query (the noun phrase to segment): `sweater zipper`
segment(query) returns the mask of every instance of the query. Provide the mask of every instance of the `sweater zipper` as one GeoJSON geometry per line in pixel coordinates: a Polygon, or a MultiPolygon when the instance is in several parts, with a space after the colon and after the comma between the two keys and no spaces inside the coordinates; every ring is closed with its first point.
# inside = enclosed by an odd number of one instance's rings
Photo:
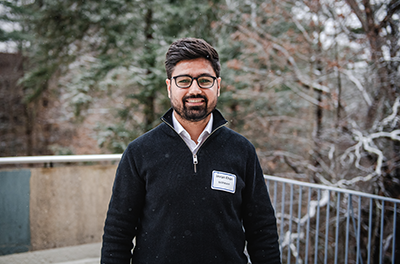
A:
{"type": "Polygon", "coordinates": [[[198,163],[197,154],[198,153],[194,154],[193,155],[193,159],[194,169],[194,173],[197,173],[197,168],[196,167],[198,163]]]}
{"type": "MultiPolygon", "coordinates": [[[[222,127],[226,125],[226,123],[221,125],[220,126],[213,130],[201,144],[198,149],[196,153],[192,153],[194,169],[194,173],[197,173],[197,166],[198,162],[197,153],[200,149],[204,142],[216,131],[222,127]]],[[[180,134],[178,133],[177,132],[174,127],[167,122],[163,117],[162,119],[163,121],[174,130],[177,135],[181,138],[189,149],[190,151],[190,147],[189,146],[180,134]]]]}
{"type": "Polygon", "coordinates": [[[194,154],[193,155],[194,172],[195,173],[197,173],[197,167],[198,161],[197,154],[200,149],[202,146],[213,133],[222,127],[226,125],[226,123],[222,125],[221,125],[212,131],[201,144],[197,150],[198,151],[194,154]]]}

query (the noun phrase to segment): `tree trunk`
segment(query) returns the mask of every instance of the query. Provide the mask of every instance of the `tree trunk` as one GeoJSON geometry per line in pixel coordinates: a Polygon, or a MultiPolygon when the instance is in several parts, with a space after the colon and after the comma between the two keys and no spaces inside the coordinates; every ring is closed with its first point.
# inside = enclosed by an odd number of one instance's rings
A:
{"type": "MultiPolygon", "coordinates": [[[[146,131],[151,129],[155,120],[155,91],[156,91],[155,87],[144,87],[150,90],[150,94],[146,97],[144,101],[145,127],[146,131]]],[[[146,12],[145,19],[145,27],[144,32],[146,40],[145,45],[145,56],[154,53],[151,46],[151,42],[153,39],[153,29],[152,31],[153,18],[152,1],[148,1],[148,8],[146,12]]],[[[155,60],[151,58],[146,60],[147,64],[147,76],[151,76],[152,72],[151,68],[155,67],[155,60]]]]}

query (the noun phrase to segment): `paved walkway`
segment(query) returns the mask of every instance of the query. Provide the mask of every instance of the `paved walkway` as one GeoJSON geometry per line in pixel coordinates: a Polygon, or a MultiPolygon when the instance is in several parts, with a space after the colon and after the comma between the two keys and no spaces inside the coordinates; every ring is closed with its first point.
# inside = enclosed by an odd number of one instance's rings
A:
{"type": "Polygon", "coordinates": [[[0,256],[0,264],[100,264],[100,255],[101,243],[95,243],[93,244],[87,244],[83,245],[60,248],[22,253],[3,256],[0,256]]]}

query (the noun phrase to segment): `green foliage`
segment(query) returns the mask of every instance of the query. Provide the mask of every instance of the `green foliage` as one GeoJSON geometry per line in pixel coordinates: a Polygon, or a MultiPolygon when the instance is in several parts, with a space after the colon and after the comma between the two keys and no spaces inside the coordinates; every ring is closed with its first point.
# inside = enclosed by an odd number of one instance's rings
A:
{"type": "Polygon", "coordinates": [[[110,147],[114,151],[118,151],[130,141],[158,123],[158,117],[170,106],[165,95],[165,72],[163,63],[167,48],[171,42],[180,37],[201,37],[212,43],[216,40],[211,25],[217,18],[218,2],[186,0],[179,1],[159,0],[144,1],[110,0],[105,1],[85,0],[65,0],[61,1],[49,0],[13,2],[1,1],[0,4],[8,9],[7,15],[4,19],[16,21],[21,25],[21,30],[10,32],[0,31],[0,41],[11,40],[22,42],[21,50],[28,59],[25,66],[26,74],[19,82],[24,87],[26,103],[32,102],[39,99],[45,90],[49,88],[50,78],[60,79],[58,88],[66,92],[77,120],[81,120],[86,110],[101,97],[117,94],[125,98],[122,106],[130,109],[115,109],[116,117],[113,123],[105,125],[106,137],[99,131],[102,145],[110,147]],[[137,118],[127,118],[134,113],[137,118]],[[119,148],[117,142],[122,140],[119,148]]]}

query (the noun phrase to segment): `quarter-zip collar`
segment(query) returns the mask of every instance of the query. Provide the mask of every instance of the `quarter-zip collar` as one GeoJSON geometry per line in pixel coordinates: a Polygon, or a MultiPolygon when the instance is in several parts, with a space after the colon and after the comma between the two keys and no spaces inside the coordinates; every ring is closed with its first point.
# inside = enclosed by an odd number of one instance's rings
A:
{"type": "MultiPolygon", "coordinates": [[[[213,113],[213,118],[214,118],[213,122],[212,131],[208,136],[202,143],[197,150],[198,151],[201,147],[201,146],[215,131],[224,126],[227,122],[219,111],[220,110],[214,109],[212,113],[213,113]]],[[[179,136],[180,136],[183,141],[185,141],[179,133],[174,129],[172,118],[173,113],[173,109],[171,107],[163,117],[161,117],[161,120],[165,123],[179,136]]],[[[197,166],[199,162],[198,158],[197,153],[192,153],[193,158],[194,172],[196,175],[197,171],[197,166]]],[[[189,149],[190,151],[190,147],[187,145],[186,141],[185,143],[189,149]]]]}
{"type": "Polygon", "coordinates": [[[211,134],[212,130],[213,115],[211,112],[210,117],[210,119],[206,125],[206,126],[199,136],[197,140],[197,142],[193,141],[190,135],[181,124],[175,117],[175,114],[172,115],[173,122],[173,126],[177,133],[181,135],[181,136],[185,141],[193,153],[196,153],[198,149],[201,145],[204,140],[211,134]]]}

